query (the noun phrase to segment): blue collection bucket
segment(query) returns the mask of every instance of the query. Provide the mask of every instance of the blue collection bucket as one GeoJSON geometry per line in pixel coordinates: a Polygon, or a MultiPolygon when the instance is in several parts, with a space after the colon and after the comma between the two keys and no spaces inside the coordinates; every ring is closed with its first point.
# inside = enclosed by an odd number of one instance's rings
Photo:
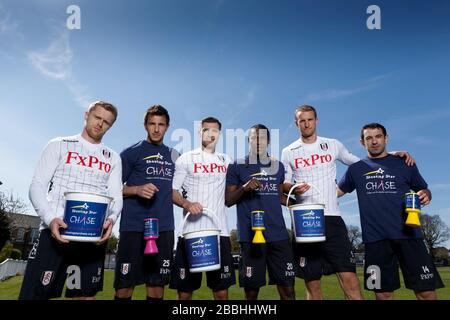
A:
{"type": "MultiPolygon", "coordinates": [[[[188,217],[191,213],[187,213],[184,220],[181,228],[185,242],[186,250],[189,266],[189,271],[192,273],[196,273],[216,270],[220,269],[220,230],[216,229],[202,230],[184,233],[184,229],[188,217]]],[[[204,207],[203,214],[214,222],[217,228],[218,225],[216,217],[211,211],[204,207]]]]}
{"type": "MultiPolygon", "coordinates": [[[[304,204],[297,204],[290,206],[288,206],[290,195],[294,189],[303,184],[298,183],[291,188],[289,192],[286,206],[289,208],[295,239],[297,243],[305,243],[322,242],[326,240],[325,231],[325,218],[324,213],[325,205],[320,203],[304,204]]],[[[312,187],[318,191],[313,185],[309,184],[312,187]]]]}
{"type": "Polygon", "coordinates": [[[61,230],[61,237],[70,241],[87,242],[96,242],[101,239],[103,232],[103,226],[108,209],[112,199],[111,197],[93,193],[79,192],[65,192],[64,195],[66,200],[65,201],[64,221],[68,227],[61,230]]]}

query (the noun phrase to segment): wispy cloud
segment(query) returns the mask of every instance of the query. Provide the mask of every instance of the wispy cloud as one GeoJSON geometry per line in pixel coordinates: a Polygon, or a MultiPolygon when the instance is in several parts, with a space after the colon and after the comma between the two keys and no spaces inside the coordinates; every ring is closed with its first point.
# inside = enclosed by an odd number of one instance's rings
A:
{"type": "Polygon", "coordinates": [[[5,10],[1,4],[0,5],[0,34],[15,32],[17,31],[18,26],[18,22],[12,20],[11,18],[11,14],[5,10]]]}
{"type": "Polygon", "coordinates": [[[363,81],[362,83],[354,87],[350,88],[334,88],[328,89],[321,91],[308,94],[304,100],[314,102],[321,101],[326,101],[333,100],[350,96],[363,92],[370,90],[376,87],[384,80],[391,76],[391,72],[383,75],[376,76],[363,81]]]}
{"type": "Polygon", "coordinates": [[[55,36],[46,49],[32,51],[28,52],[27,57],[32,66],[43,75],[49,78],[60,81],[64,84],[73,95],[75,100],[81,108],[86,108],[86,107],[92,99],[88,93],[86,87],[78,82],[73,75],[72,70],[72,62],[74,54],[70,46],[69,31],[61,27],[55,32],[55,36]]]}
{"type": "Polygon", "coordinates": [[[245,92],[240,102],[238,102],[236,108],[230,108],[233,112],[231,116],[228,119],[225,124],[225,127],[230,127],[234,125],[241,118],[243,113],[250,107],[252,106],[254,102],[256,97],[256,93],[257,89],[256,86],[253,86],[245,92]]]}

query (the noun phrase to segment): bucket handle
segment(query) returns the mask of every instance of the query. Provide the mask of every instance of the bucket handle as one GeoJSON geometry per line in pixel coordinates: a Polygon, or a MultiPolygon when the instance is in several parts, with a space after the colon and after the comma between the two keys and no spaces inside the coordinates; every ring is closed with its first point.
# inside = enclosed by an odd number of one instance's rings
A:
{"type": "MultiPolygon", "coordinates": [[[[217,228],[219,228],[218,220],[216,214],[211,210],[205,207],[204,207],[202,211],[203,215],[204,214],[214,222],[217,228]]],[[[179,226],[180,231],[179,236],[183,236],[183,232],[186,225],[186,222],[190,214],[192,213],[188,212],[187,213],[180,225],[180,228],[179,226]]]]}
{"type": "MultiPolygon", "coordinates": [[[[293,190],[297,187],[305,183],[295,183],[291,188],[287,196],[286,205],[287,208],[289,208],[289,202],[290,196],[293,190]]],[[[309,183],[306,183],[310,186],[317,191],[317,193],[321,194],[320,190],[314,185],[309,183]]]]}

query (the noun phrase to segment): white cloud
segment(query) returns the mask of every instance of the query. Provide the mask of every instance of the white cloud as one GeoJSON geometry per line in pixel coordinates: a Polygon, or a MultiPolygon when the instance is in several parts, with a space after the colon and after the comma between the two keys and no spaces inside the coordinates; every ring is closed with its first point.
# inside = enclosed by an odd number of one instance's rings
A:
{"type": "Polygon", "coordinates": [[[0,3],[0,34],[15,32],[16,32],[17,28],[18,28],[18,24],[16,21],[12,21],[10,13],[5,10],[0,3]]]}
{"type": "Polygon", "coordinates": [[[311,93],[306,96],[305,100],[313,102],[322,101],[333,100],[345,97],[350,96],[375,88],[381,81],[386,79],[386,78],[390,77],[391,73],[376,76],[368,79],[362,82],[363,83],[353,88],[341,89],[336,88],[328,89],[319,92],[311,93]]]}
{"type": "Polygon", "coordinates": [[[46,49],[32,51],[27,53],[28,60],[35,69],[45,76],[52,79],[61,81],[73,95],[75,100],[79,106],[85,109],[92,99],[90,96],[86,87],[78,82],[73,75],[72,70],[72,62],[74,54],[70,46],[69,31],[63,27],[60,26],[58,30],[63,30],[57,32],[54,38],[46,49]]]}

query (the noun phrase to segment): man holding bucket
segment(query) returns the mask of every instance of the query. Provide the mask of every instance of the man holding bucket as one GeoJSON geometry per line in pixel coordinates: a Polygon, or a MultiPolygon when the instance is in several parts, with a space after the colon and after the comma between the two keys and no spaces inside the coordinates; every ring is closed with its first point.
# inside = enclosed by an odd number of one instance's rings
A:
{"type": "Polygon", "coordinates": [[[375,292],[376,300],[389,300],[393,298],[393,291],[400,288],[400,284],[398,268],[399,264],[403,275],[406,287],[414,291],[418,300],[437,300],[435,289],[445,287],[437,271],[423,239],[420,223],[411,226],[405,216],[405,205],[408,206],[408,199],[405,203],[405,194],[411,196],[410,190],[414,190],[417,201],[424,205],[430,204],[431,198],[431,192],[427,188],[427,184],[420,174],[416,166],[408,167],[399,159],[387,153],[386,148],[388,138],[385,127],[377,123],[372,123],[364,126],[361,131],[361,144],[367,149],[368,157],[351,165],[339,183],[338,195],[341,196],[356,189],[358,198],[362,230],[362,236],[365,247],[365,288],[375,292]]]}
{"type": "Polygon", "coordinates": [[[103,289],[103,269],[105,256],[106,242],[111,234],[112,228],[122,208],[121,161],[119,155],[101,143],[104,134],[111,128],[117,117],[117,110],[112,104],[102,101],[96,101],[91,104],[84,116],[85,124],[82,133],[74,136],[52,139],[44,149],[32,180],[29,193],[31,202],[41,219],[41,232],[30,253],[19,299],[24,300],[44,300],[61,296],[67,274],[68,276],[66,297],[88,300],[94,299],[97,292],[103,289]],[[92,239],[92,229],[97,226],[100,230],[96,243],[89,243],[92,239]],[[106,204],[89,202],[94,198],[107,199],[106,204]],[[103,218],[95,211],[97,207],[105,208],[103,218]],[[80,199],[69,201],[66,197],[75,195],[80,199]],[[69,220],[66,213],[70,213],[69,220]],[[112,202],[107,205],[111,198],[112,202]]]}
{"type": "Polygon", "coordinates": [[[284,167],[281,163],[268,155],[267,147],[270,142],[270,136],[268,128],[260,123],[250,128],[249,133],[250,154],[244,159],[238,159],[228,167],[227,175],[226,206],[237,205],[238,238],[241,249],[241,259],[239,275],[239,285],[245,289],[246,300],[257,300],[260,288],[266,284],[266,268],[269,272],[269,284],[276,284],[281,300],[295,300],[294,284],[295,278],[293,255],[291,244],[282,213],[281,203],[286,203],[286,197],[283,193],[282,185],[284,181],[284,167]],[[254,229],[256,217],[264,222],[261,225],[263,236],[259,240],[252,230],[252,220],[254,229]]]}
{"type": "MultiPolygon", "coordinates": [[[[284,192],[294,191],[298,203],[304,203],[324,205],[324,215],[325,241],[312,243],[294,243],[295,268],[297,276],[305,280],[308,299],[322,299],[320,280],[322,276],[336,273],[337,277],[347,299],[362,299],[359,281],[356,275],[356,267],[347,230],[338,206],[336,188],[336,160],[348,165],[358,162],[359,158],[349,152],[341,142],[335,139],[319,137],[316,130],[318,120],[315,108],[306,104],[295,109],[295,124],[300,130],[300,138],[282,150],[282,159],[286,172],[284,192]]],[[[394,154],[406,158],[406,163],[411,166],[414,162],[407,152],[398,152],[394,154]]]]}
{"type": "Polygon", "coordinates": [[[168,111],[162,105],[154,105],[147,110],[144,116],[144,127],[147,133],[147,139],[139,142],[121,152],[122,168],[124,204],[121,217],[120,230],[120,237],[117,254],[114,286],[116,290],[115,300],[131,300],[135,286],[145,283],[147,290],[147,301],[163,300],[164,292],[164,286],[168,284],[173,253],[174,239],[174,223],[172,193],[172,182],[175,166],[175,162],[180,154],[174,149],[170,148],[163,143],[164,137],[169,127],[170,119],[168,111]],[[159,230],[153,251],[145,251],[144,227],[146,222],[155,224],[155,228],[159,230]]]}
{"type": "Polygon", "coordinates": [[[178,290],[178,299],[183,300],[191,299],[194,291],[200,288],[202,279],[202,272],[207,270],[207,285],[213,292],[214,299],[219,300],[228,299],[228,288],[235,283],[235,277],[226,212],[225,199],[225,189],[227,168],[231,161],[230,156],[215,152],[216,145],[220,136],[221,122],[215,118],[209,117],[202,120],[200,132],[202,147],[183,154],[176,160],[175,175],[173,181],[173,202],[184,209],[185,218],[180,232],[184,235],[178,239],[174,264],[171,275],[170,288],[178,290]]]}

